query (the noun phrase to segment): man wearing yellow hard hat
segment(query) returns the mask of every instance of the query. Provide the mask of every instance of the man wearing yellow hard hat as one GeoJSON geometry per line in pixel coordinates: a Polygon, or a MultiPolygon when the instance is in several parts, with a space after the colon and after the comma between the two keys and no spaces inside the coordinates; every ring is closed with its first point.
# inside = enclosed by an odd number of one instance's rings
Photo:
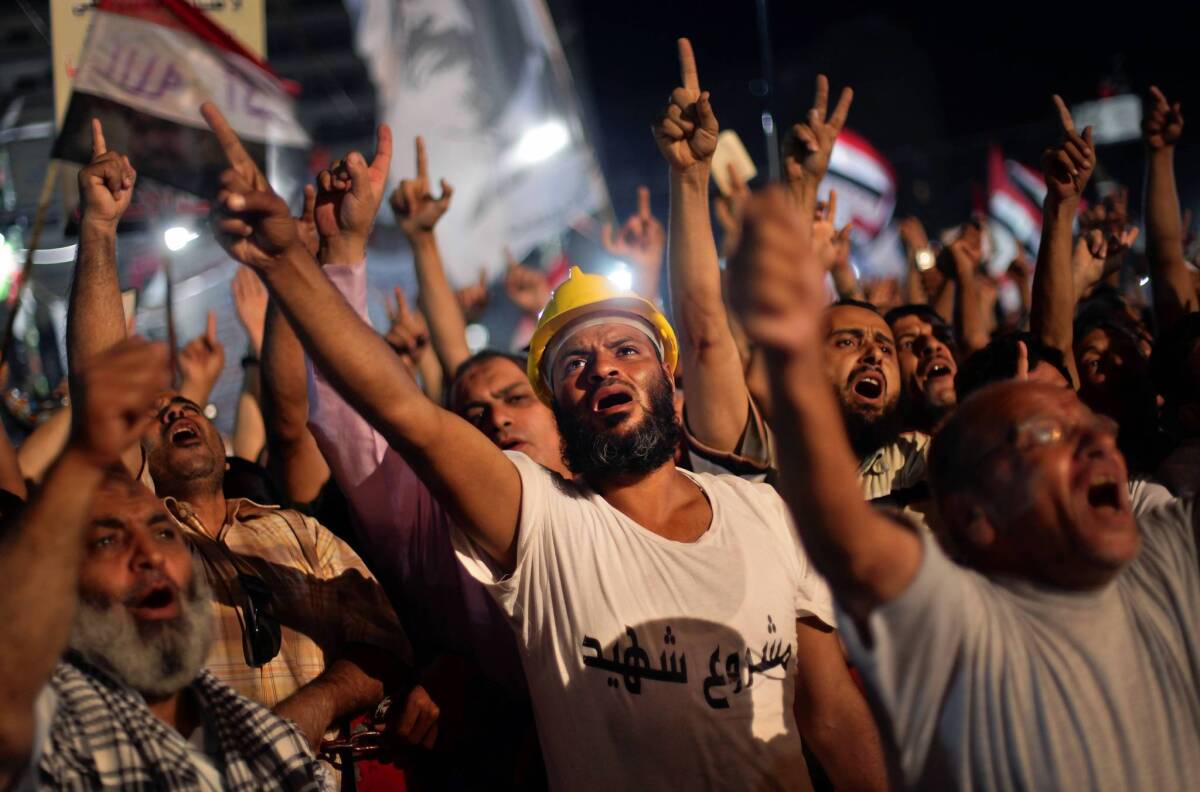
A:
{"type": "Polygon", "coordinates": [[[829,640],[833,614],[829,589],[807,560],[781,497],[771,488],[732,476],[685,472],[674,465],[674,452],[682,431],[671,404],[678,343],[664,316],[648,302],[576,269],[550,300],[535,332],[528,373],[539,397],[551,406],[559,424],[570,481],[516,449],[502,450],[463,418],[428,399],[395,354],[321,273],[295,231],[287,205],[267,188],[246,194],[239,183],[234,197],[255,209],[225,221],[248,224],[254,233],[226,249],[257,269],[316,365],[421,479],[449,515],[455,552],[468,573],[482,583],[515,630],[551,786],[559,790],[810,789],[801,740],[811,743],[826,767],[873,769],[879,762],[878,738],[865,703],[848,673],[836,640],[829,640]]]}
{"type": "Polygon", "coordinates": [[[810,627],[797,628],[797,620],[833,623],[826,583],[812,572],[774,489],[731,476],[688,473],[674,466],[674,452],[684,434],[672,401],[678,353],[676,336],[665,316],[651,302],[615,286],[609,279],[573,268],[540,315],[528,357],[528,376],[536,394],[554,410],[573,480],[564,480],[520,454],[508,454],[521,476],[520,511],[513,553],[499,558],[465,531],[456,542],[460,561],[494,596],[517,630],[552,788],[757,789],[768,779],[780,788],[806,788],[808,780],[792,703],[797,697],[830,705],[824,715],[840,725],[842,738],[873,732],[867,710],[836,651],[810,627]]]}

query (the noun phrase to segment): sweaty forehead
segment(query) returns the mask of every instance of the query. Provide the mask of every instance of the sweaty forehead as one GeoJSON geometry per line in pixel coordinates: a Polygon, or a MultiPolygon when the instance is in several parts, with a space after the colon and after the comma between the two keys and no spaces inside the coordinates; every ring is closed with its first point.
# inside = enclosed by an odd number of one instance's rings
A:
{"type": "Polygon", "coordinates": [[[881,316],[874,312],[857,306],[847,305],[834,305],[827,309],[826,314],[827,334],[843,331],[860,331],[866,334],[874,335],[880,333],[888,338],[892,338],[892,331],[881,316]]]}
{"type": "Polygon", "coordinates": [[[980,399],[973,400],[972,423],[974,428],[982,429],[986,426],[1005,431],[1024,420],[1039,415],[1054,415],[1070,417],[1086,410],[1072,390],[1041,382],[1010,380],[987,388],[979,393],[980,399]]]}

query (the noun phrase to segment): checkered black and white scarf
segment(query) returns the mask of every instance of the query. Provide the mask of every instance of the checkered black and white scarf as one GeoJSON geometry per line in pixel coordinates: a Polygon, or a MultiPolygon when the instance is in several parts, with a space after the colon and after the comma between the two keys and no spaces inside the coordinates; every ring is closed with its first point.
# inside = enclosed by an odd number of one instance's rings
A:
{"type": "MultiPolygon", "coordinates": [[[[198,773],[189,757],[186,739],[150,712],[141,696],[75,656],[70,656],[58,666],[50,684],[59,701],[38,767],[42,785],[63,790],[196,790],[199,786],[198,773]]],[[[189,686],[207,717],[208,727],[213,729],[226,789],[235,792],[253,792],[259,790],[296,790],[319,792],[326,778],[295,726],[265,708],[241,696],[204,669],[189,686]]]]}

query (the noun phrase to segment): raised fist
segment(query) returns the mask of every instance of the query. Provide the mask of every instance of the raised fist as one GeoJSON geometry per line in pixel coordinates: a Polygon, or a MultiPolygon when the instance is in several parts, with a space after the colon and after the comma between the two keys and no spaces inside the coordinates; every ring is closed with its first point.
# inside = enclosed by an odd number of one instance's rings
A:
{"type": "Polygon", "coordinates": [[[84,223],[90,222],[114,228],[130,204],[137,175],[127,157],[107,148],[102,126],[98,119],[92,119],[92,161],[79,172],[78,181],[84,223]]]}
{"type": "Polygon", "coordinates": [[[421,233],[431,232],[440,218],[448,209],[454,189],[443,178],[440,182],[441,196],[433,198],[428,171],[428,162],[423,138],[419,136],[415,139],[417,172],[416,178],[403,180],[390,197],[390,204],[402,230],[410,239],[421,233]]]}
{"type": "Polygon", "coordinates": [[[1156,86],[1151,86],[1149,106],[1143,120],[1143,137],[1148,147],[1155,150],[1174,147],[1182,135],[1183,121],[1180,102],[1169,104],[1164,94],[1156,86]]]}
{"type": "Polygon", "coordinates": [[[153,420],[153,409],[157,396],[171,386],[168,349],[164,343],[151,343],[135,335],[82,363],[71,375],[73,400],[70,446],[98,467],[104,467],[119,461],[122,453],[138,441],[146,428],[153,420]]]}
{"type": "Polygon", "coordinates": [[[230,167],[220,176],[220,187],[210,220],[216,239],[232,258],[259,271],[266,270],[291,248],[301,243],[296,221],[291,215],[286,203],[273,190],[224,117],[213,103],[207,102],[201,106],[201,113],[219,141],[230,167]]]}
{"type": "Polygon", "coordinates": [[[716,148],[719,127],[709,101],[709,94],[700,90],[694,54],[689,40],[681,37],[677,43],[682,85],[672,91],[668,104],[653,125],[653,133],[660,151],[673,170],[686,171],[698,166],[707,167],[716,148]]]}

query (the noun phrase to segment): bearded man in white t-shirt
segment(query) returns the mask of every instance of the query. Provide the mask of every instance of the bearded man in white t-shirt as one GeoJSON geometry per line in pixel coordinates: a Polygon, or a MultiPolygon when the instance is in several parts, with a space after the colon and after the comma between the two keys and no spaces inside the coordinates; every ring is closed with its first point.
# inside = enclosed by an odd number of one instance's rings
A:
{"type": "MultiPolygon", "coordinates": [[[[860,692],[849,676],[832,623],[828,590],[801,550],[781,499],[770,488],[728,476],[694,475],[676,469],[672,458],[679,428],[667,414],[677,353],[674,334],[658,309],[630,292],[615,292],[605,279],[574,272],[542,313],[530,356],[535,390],[559,413],[576,484],[551,473],[518,451],[502,452],[467,421],[427,400],[401,361],[336,291],[301,243],[285,203],[271,188],[214,106],[202,108],[229,160],[214,220],[218,239],[234,258],[258,270],[317,367],[411,465],[457,521],[460,557],[487,586],[513,622],[530,687],[551,785],[557,789],[806,789],[811,787],[800,744],[803,737],[838,788],[882,788],[885,784],[879,738],[860,692]]],[[[346,158],[355,196],[376,190],[360,154],[346,158]]]]}

